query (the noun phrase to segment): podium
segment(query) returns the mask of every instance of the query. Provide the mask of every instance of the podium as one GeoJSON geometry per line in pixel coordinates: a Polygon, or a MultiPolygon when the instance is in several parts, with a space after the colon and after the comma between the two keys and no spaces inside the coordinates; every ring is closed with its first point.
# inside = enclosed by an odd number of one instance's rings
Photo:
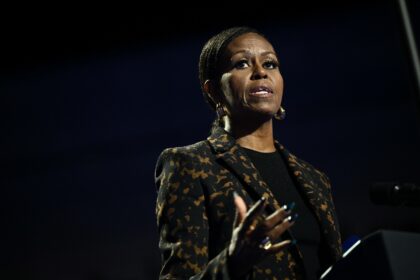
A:
{"type": "Polygon", "coordinates": [[[401,280],[420,280],[420,234],[407,232],[380,230],[368,235],[357,242],[345,252],[340,260],[324,272],[320,279],[325,280],[348,280],[362,279],[401,280]]]}

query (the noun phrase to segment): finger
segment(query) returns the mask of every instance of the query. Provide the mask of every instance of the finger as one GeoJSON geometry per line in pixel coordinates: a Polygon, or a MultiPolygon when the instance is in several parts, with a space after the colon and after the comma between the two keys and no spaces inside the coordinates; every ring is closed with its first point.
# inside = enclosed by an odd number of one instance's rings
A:
{"type": "Polygon", "coordinates": [[[281,222],[288,216],[290,216],[291,212],[286,210],[283,207],[277,210],[265,219],[264,224],[265,230],[267,231],[271,229],[281,222]]]}
{"type": "Polygon", "coordinates": [[[265,251],[270,254],[271,254],[279,252],[284,249],[294,245],[296,244],[296,240],[294,239],[292,240],[285,240],[281,242],[274,244],[268,249],[265,251]]]}
{"type": "Polygon", "coordinates": [[[291,213],[295,206],[295,202],[288,203],[290,204],[285,205],[273,213],[268,217],[266,219],[264,223],[264,229],[262,230],[268,231],[278,224],[282,222],[286,217],[291,215],[291,213]]]}
{"type": "Polygon", "coordinates": [[[287,230],[294,225],[295,221],[298,216],[299,215],[295,214],[291,216],[289,216],[285,219],[279,224],[274,227],[268,234],[271,240],[276,240],[287,230]]]}
{"type": "Polygon", "coordinates": [[[239,221],[239,214],[237,208],[235,211],[235,215],[233,225],[233,229],[234,229],[238,226],[240,222],[239,221]]]}
{"type": "Polygon", "coordinates": [[[244,219],[246,215],[247,209],[247,207],[243,199],[235,192],[233,192],[234,199],[234,203],[236,207],[236,211],[235,224],[234,222],[235,227],[239,225],[244,219]]]}
{"type": "Polygon", "coordinates": [[[242,223],[242,226],[244,230],[244,232],[248,230],[251,225],[257,222],[256,220],[257,218],[261,218],[266,206],[266,201],[265,197],[263,197],[255,203],[247,213],[242,223]]]}

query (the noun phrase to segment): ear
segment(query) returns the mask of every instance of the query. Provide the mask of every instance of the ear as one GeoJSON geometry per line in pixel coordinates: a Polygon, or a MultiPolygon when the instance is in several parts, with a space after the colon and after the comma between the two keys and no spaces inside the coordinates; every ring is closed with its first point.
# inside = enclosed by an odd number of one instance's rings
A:
{"type": "Polygon", "coordinates": [[[214,104],[216,104],[220,102],[218,96],[217,97],[217,92],[215,89],[213,82],[211,80],[207,80],[204,82],[203,89],[204,91],[207,95],[209,99],[211,99],[214,104]]]}

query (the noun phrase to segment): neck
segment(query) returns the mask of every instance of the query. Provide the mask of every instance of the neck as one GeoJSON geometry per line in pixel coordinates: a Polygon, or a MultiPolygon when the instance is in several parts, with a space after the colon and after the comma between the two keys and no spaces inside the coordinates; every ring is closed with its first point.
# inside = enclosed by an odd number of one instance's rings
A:
{"type": "Polygon", "coordinates": [[[231,132],[234,137],[239,145],[245,148],[261,152],[272,152],[276,151],[274,143],[272,119],[267,120],[263,121],[247,120],[242,119],[237,121],[229,119],[225,122],[225,130],[231,132]]]}

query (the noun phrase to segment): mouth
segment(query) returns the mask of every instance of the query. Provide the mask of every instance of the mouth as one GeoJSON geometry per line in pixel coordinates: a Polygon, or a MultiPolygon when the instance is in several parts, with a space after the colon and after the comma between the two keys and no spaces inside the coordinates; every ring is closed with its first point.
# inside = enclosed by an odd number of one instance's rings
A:
{"type": "Polygon", "coordinates": [[[254,87],[250,89],[249,95],[259,97],[268,97],[273,95],[273,90],[270,88],[266,86],[257,86],[259,87],[254,87]]]}

